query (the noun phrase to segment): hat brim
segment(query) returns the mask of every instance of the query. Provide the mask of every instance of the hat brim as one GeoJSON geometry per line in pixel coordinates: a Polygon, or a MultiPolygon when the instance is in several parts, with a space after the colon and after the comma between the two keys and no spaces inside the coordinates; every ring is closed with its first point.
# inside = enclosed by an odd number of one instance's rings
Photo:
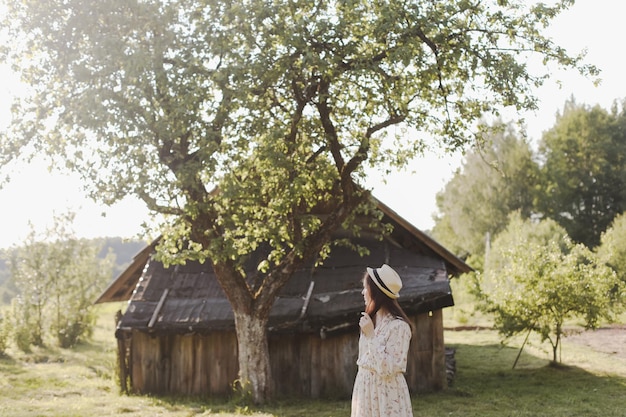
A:
{"type": "Polygon", "coordinates": [[[395,299],[399,298],[399,294],[391,292],[389,289],[385,288],[376,275],[375,272],[378,268],[376,268],[366,267],[367,272],[370,277],[374,283],[384,294],[390,298],[395,299]]]}

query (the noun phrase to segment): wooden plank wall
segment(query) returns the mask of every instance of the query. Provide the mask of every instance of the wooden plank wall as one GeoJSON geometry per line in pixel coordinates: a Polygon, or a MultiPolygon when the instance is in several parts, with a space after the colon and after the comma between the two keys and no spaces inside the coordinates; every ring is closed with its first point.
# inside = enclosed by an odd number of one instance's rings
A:
{"type": "Polygon", "coordinates": [[[158,337],[139,331],[133,331],[131,374],[131,391],[135,393],[199,395],[226,396],[231,393],[231,385],[237,377],[238,370],[237,355],[237,343],[235,334],[231,332],[215,332],[208,336],[202,336],[194,334],[181,335],[175,334],[162,335],[158,337]]]}
{"type": "Polygon", "coordinates": [[[406,377],[409,388],[412,393],[434,391],[438,391],[447,388],[445,369],[445,350],[443,332],[443,318],[442,309],[430,312],[411,317],[413,322],[414,330],[411,342],[407,367],[406,377]]]}
{"type": "MultiPolygon", "coordinates": [[[[232,332],[215,332],[209,335],[188,334],[184,335],[169,334],[158,337],[137,331],[132,331],[132,340],[126,340],[125,347],[130,349],[130,358],[124,362],[130,368],[127,372],[121,369],[120,375],[128,375],[130,382],[130,391],[135,393],[229,396],[238,371],[236,335],[232,332]]],[[[323,340],[318,334],[296,334],[272,335],[269,340],[270,358],[276,393],[284,397],[331,398],[350,398],[357,369],[358,337],[357,332],[330,335],[323,340]]],[[[446,389],[445,354],[442,310],[412,317],[414,332],[411,343],[406,374],[407,382],[412,393],[446,389]]]]}
{"type": "Polygon", "coordinates": [[[322,339],[317,334],[297,335],[283,335],[270,338],[270,352],[272,372],[274,379],[276,392],[279,396],[290,397],[329,398],[345,398],[350,396],[356,372],[356,361],[358,353],[358,334],[350,333],[345,333],[322,339]]]}

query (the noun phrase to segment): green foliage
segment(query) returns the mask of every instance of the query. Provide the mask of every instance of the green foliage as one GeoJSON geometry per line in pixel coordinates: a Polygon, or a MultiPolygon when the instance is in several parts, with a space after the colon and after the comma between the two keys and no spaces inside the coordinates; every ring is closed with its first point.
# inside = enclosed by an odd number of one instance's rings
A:
{"type": "Polygon", "coordinates": [[[9,257],[7,249],[0,249],[0,304],[6,304],[10,303],[11,294],[12,290],[10,282],[10,274],[9,267],[7,264],[7,260],[9,257]]]}
{"type": "MultiPolygon", "coordinates": [[[[308,0],[227,2],[223,1],[68,1],[8,2],[2,25],[10,39],[0,56],[18,71],[32,92],[16,103],[12,131],[0,139],[0,167],[18,158],[46,155],[53,164],[80,173],[93,199],[110,204],[131,193],[142,199],[154,213],[164,216],[159,254],[166,263],[181,263],[189,259],[209,260],[233,307],[243,314],[267,317],[276,293],[298,267],[328,250],[333,233],[347,224],[353,212],[370,204],[368,193],[359,186],[368,162],[388,173],[431,145],[453,150],[475,141],[474,126],[484,113],[507,107],[519,110],[536,108],[533,91],[548,75],[550,69],[526,64],[535,58],[595,75],[596,68],[582,64],[580,55],[573,57],[540,33],[553,18],[572,3],[566,0],[548,6],[523,0],[479,2],[455,1],[359,1],[313,2],[308,0]],[[258,247],[268,248],[255,277],[246,277],[240,265],[258,247]]],[[[254,388],[264,391],[248,374],[254,388]]]]}
{"type": "Polygon", "coordinates": [[[602,234],[616,217],[626,209],[626,149],[624,137],[626,114],[621,106],[615,105],[609,112],[597,106],[591,107],[576,104],[572,99],[566,103],[553,128],[546,132],[535,155],[527,143],[517,135],[511,126],[491,126],[501,131],[495,131],[485,145],[468,153],[465,163],[437,196],[439,214],[432,232],[437,239],[460,256],[483,256],[486,242],[506,227],[508,213],[519,210],[523,218],[537,217],[554,219],[574,240],[592,248],[597,247],[602,234]]]}
{"type": "Polygon", "coordinates": [[[76,239],[68,228],[75,216],[71,213],[55,217],[55,225],[40,238],[33,229],[24,245],[12,252],[11,266],[12,278],[19,291],[19,295],[13,300],[12,311],[14,337],[19,348],[27,351],[31,345],[43,346],[46,334],[54,336],[61,347],[71,347],[90,336],[94,320],[92,309],[95,298],[110,278],[114,258],[111,254],[103,259],[98,258],[99,248],[84,240],[76,239]]]}
{"type": "Polygon", "coordinates": [[[435,238],[449,249],[463,257],[470,255],[483,257],[487,242],[507,226],[509,212],[518,211],[525,217],[530,217],[538,181],[539,167],[533,159],[533,154],[529,144],[520,135],[512,125],[498,122],[490,126],[491,131],[485,142],[468,153],[462,166],[437,196],[437,205],[439,214],[432,232],[435,238]]]}
{"type": "Polygon", "coordinates": [[[545,160],[542,170],[542,189],[544,194],[538,201],[538,210],[562,225],[574,241],[583,243],[592,249],[599,244],[601,235],[611,223],[616,216],[626,210],[626,113],[616,105],[610,112],[598,106],[590,107],[578,104],[572,99],[566,103],[553,128],[544,133],[540,146],[540,152],[545,160]]]}
{"type": "Polygon", "coordinates": [[[601,235],[601,243],[597,249],[597,253],[601,260],[613,268],[622,281],[626,284],[626,215],[623,213],[616,217],[610,227],[601,235]]]}
{"type": "MultiPolygon", "coordinates": [[[[81,241],[85,246],[101,248],[96,257],[103,261],[109,257],[115,260],[111,275],[107,281],[116,277],[127,268],[135,255],[146,246],[146,242],[138,240],[129,240],[118,237],[107,237],[105,238],[83,239],[81,241]]],[[[11,277],[10,264],[6,263],[13,257],[14,252],[22,248],[17,247],[13,247],[5,250],[0,250],[0,305],[10,305],[13,298],[18,295],[18,291],[11,277]]]]}
{"type": "Polygon", "coordinates": [[[32,309],[29,305],[25,303],[23,298],[19,296],[12,300],[10,314],[8,317],[9,322],[8,326],[11,332],[12,338],[19,350],[27,353],[31,351],[31,345],[37,345],[42,343],[37,343],[41,338],[39,335],[41,330],[33,322],[31,313],[32,309]]]}
{"type": "Polygon", "coordinates": [[[249,383],[238,379],[233,382],[231,387],[232,395],[230,402],[237,407],[238,412],[241,412],[242,408],[249,411],[249,406],[254,404],[254,400],[252,391],[249,383]]]}
{"type": "Polygon", "coordinates": [[[350,182],[363,174],[362,165],[367,160],[387,171],[433,144],[404,132],[414,128],[439,141],[443,148],[456,149],[473,140],[470,130],[482,114],[502,107],[535,108],[531,89],[542,84],[548,72],[530,73],[525,59],[537,58],[579,68],[584,74],[595,74],[595,68],[581,64],[580,57],[572,57],[541,34],[541,29],[571,2],[557,2],[551,7],[521,1],[480,3],[420,1],[409,6],[404,2],[314,2],[302,1],[241,3],[184,1],[129,2],[103,1],[87,6],[81,1],[8,4],[4,26],[14,41],[1,55],[17,68],[34,93],[15,105],[14,133],[2,140],[2,161],[44,153],[59,164],[83,175],[93,197],[109,204],[131,193],[145,200],[152,210],[170,216],[163,253],[175,257],[199,257],[198,248],[210,252],[211,257],[229,259],[270,240],[275,249],[270,255],[277,260],[315,245],[299,243],[322,228],[307,216],[324,201],[335,211],[354,208],[350,182]],[[235,225],[223,224],[232,216],[234,208],[243,208],[235,225]],[[230,191],[221,196],[206,193],[217,184],[230,191]],[[215,239],[225,235],[223,244],[208,245],[203,236],[215,239]],[[391,125],[399,125],[398,136],[384,134],[391,125]]]}
{"type": "Polygon", "coordinates": [[[0,310],[0,357],[4,356],[6,352],[8,346],[10,334],[10,322],[6,316],[6,312],[0,310]]]}
{"type": "Polygon", "coordinates": [[[46,256],[47,244],[34,240],[34,234],[32,230],[29,237],[30,241],[20,252],[14,252],[11,261],[11,271],[12,279],[18,290],[19,294],[12,303],[12,308],[16,342],[21,349],[27,348],[31,344],[38,346],[43,346],[45,329],[45,308],[47,299],[46,256]]]}
{"type": "Polygon", "coordinates": [[[486,260],[484,276],[477,281],[485,309],[495,314],[495,326],[506,338],[524,331],[536,331],[543,341],[549,341],[553,350],[553,360],[557,361],[557,350],[564,332],[564,326],[567,320],[578,319],[583,321],[585,328],[595,329],[601,320],[612,320],[619,310],[623,287],[613,271],[601,262],[595,254],[581,244],[572,244],[563,229],[550,219],[537,222],[523,220],[519,214],[512,216],[508,228],[496,238],[486,260]]]}

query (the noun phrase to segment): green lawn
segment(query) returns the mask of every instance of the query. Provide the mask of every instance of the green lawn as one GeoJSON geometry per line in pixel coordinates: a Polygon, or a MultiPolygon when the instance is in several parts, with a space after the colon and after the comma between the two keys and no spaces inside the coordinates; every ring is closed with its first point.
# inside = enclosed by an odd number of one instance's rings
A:
{"type": "Polygon", "coordinates": [[[599,353],[565,342],[562,353],[563,364],[556,367],[549,364],[550,353],[535,341],[525,348],[516,368],[512,368],[522,340],[511,341],[511,346],[502,346],[495,331],[478,331],[446,332],[447,344],[456,347],[458,373],[453,387],[444,393],[428,395],[416,398],[415,405],[416,415],[423,416],[590,416],[623,416],[626,403],[626,364],[608,355],[599,353]]]}
{"type": "MultiPolygon", "coordinates": [[[[626,362],[615,359],[614,355],[603,354],[565,340],[562,353],[564,366],[549,366],[550,351],[531,338],[515,369],[511,369],[523,340],[512,340],[503,346],[496,332],[489,330],[449,331],[445,332],[446,344],[456,348],[457,374],[453,386],[444,392],[416,395],[413,400],[415,417],[440,416],[534,416],[624,416],[626,407],[626,362]]],[[[231,402],[212,402],[200,399],[158,398],[121,395],[116,384],[115,373],[115,341],[113,333],[113,314],[118,305],[100,307],[100,317],[93,341],[74,350],[49,349],[35,351],[28,355],[12,351],[0,361],[0,416],[22,417],[114,416],[275,416],[329,417],[350,416],[349,401],[281,401],[261,408],[247,407],[231,402]]]]}

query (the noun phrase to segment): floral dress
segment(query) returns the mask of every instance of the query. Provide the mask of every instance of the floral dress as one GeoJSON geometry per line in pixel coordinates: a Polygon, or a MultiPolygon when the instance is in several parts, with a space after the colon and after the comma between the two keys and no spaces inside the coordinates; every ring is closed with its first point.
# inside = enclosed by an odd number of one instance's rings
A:
{"type": "Polygon", "coordinates": [[[358,371],[356,377],[352,396],[351,417],[413,417],[412,406],[407,384],[404,375],[411,336],[411,328],[404,320],[395,317],[388,313],[378,312],[376,318],[376,324],[373,335],[365,336],[362,332],[359,341],[358,371]]]}

